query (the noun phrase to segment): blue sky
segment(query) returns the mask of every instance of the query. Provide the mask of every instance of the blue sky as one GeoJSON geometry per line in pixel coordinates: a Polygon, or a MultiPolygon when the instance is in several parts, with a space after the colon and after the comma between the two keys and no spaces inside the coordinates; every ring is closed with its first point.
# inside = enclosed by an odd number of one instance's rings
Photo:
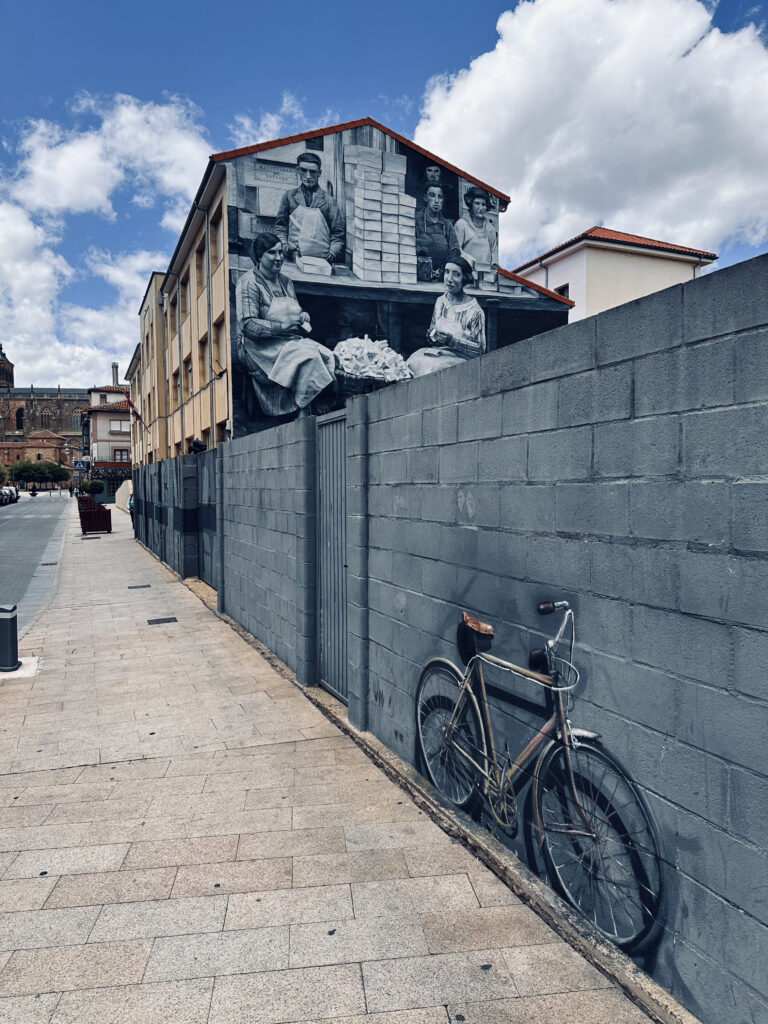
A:
{"type": "Polygon", "coordinates": [[[763,32],[766,4],[726,0],[714,6],[695,0],[534,0],[508,5],[477,0],[470,5],[444,0],[440,4],[335,2],[286,5],[258,3],[60,3],[4,4],[0,61],[0,338],[17,367],[17,383],[93,384],[108,378],[113,357],[125,368],[138,336],[136,314],[150,269],[164,269],[210,152],[369,114],[513,196],[502,224],[502,257],[508,267],[596,223],[719,252],[721,266],[767,250],[768,60],[763,32]]]}

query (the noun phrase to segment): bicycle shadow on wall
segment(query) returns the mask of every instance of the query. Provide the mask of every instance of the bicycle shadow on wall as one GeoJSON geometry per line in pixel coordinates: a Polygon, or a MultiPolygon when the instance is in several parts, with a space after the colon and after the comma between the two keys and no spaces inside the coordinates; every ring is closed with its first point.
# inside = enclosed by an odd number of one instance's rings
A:
{"type": "Polygon", "coordinates": [[[494,628],[463,611],[457,632],[457,647],[463,671],[447,658],[430,658],[421,671],[416,696],[417,765],[448,803],[486,825],[598,931],[624,951],[647,962],[657,949],[665,918],[664,860],[659,832],[643,794],[616,758],[603,746],[598,733],[573,726],[569,718],[580,677],[573,660],[575,644],[574,614],[566,600],[538,604],[539,615],[559,614],[558,628],[542,647],[530,652],[527,668],[491,654],[494,628]]]}

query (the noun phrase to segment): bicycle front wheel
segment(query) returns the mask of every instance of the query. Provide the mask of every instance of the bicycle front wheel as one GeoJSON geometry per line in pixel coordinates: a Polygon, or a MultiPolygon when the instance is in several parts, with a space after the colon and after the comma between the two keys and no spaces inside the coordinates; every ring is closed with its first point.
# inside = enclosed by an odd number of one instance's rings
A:
{"type": "Polygon", "coordinates": [[[417,731],[422,761],[431,780],[442,795],[458,808],[469,809],[475,801],[478,791],[479,772],[468,758],[484,769],[486,764],[485,740],[476,699],[470,690],[461,690],[462,677],[449,661],[436,660],[426,665],[420,677],[416,697],[417,731]]]}
{"type": "Polygon", "coordinates": [[[662,912],[664,894],[661,848],[657,827],[641,793],[618,762],[601,748],[584,742],[568,749],[558,742],[547,749],[535,767],[533,801],[538,838],[549,878],[555,889],[609,939],[623,949],[635,952],[649,944],[663,923],[662,912]]]}

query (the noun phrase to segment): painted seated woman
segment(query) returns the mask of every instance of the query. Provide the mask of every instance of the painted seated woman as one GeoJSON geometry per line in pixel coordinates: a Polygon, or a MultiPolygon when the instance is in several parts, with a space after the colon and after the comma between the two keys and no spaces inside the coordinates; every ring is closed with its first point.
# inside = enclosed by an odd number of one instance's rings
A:
{"type": "Polygon", "coordinates": [[[484,313],[477,300],[464,294],[464,286],[472,280],[472,270],[464,257],[451,257],[446,262],[444,272],[445,291],[436,301],[429,330],[427,334],[431,346],[415,351],[408,360],[407,365],[415,377],[462,363],[485,352],[486,346],[484,313]]]}
{"type": "Polygon", "coordinates": [[[304,408],[334,381],[336,360],[332,351],[308,337],[311,328],[308,314],[302,310],[296,298],[293,283],[280,272],[284,261],[283,244],[276,234],[262,233],[253,240],[252,251],[254,269],[242,275],[236,286],[237,346],[239,359],[250,375],[251,383],[263,411],[267,416],[282,416],[304,408]]]}

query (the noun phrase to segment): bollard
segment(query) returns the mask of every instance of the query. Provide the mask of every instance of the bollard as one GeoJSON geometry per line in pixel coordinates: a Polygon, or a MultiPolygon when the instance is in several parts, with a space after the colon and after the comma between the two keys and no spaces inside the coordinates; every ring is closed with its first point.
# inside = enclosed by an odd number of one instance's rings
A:
{"type": "Polygon", "coordinates": [[[14,672],[22,665],[18,658],[17,617],[17,605],[10,606],[0,606],[0,672],[14,672]]]}

